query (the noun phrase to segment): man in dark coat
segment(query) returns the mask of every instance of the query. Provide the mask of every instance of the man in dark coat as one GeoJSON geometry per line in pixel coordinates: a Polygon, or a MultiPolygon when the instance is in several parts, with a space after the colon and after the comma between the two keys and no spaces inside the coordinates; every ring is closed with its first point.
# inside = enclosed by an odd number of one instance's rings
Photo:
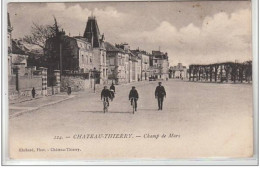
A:
{"type": "Polygon", "coordinates": [[[33,86],[32,93],[32,97],[35,98],[35,96],[36,92],[34,87],[33,86]]]}
{"type": "Polygon", "coordinates": [[[165,89],[161,84],[161,82],[157,83],[160,85],[156,87],[155,94],[155,98],[158,99],[158,110],[162,110],[163,106],[163,101],[165,96],[166,99],[166,93],[165,89]]]}
{"type": "Polygon", "coordinates": [[[101,101],[103,97],[104,101],[105,99],[108,104],[109,107],[109,99],[108,98],[112,99],[110,98],[112,98],[111,93],[109,89],[107,89],[107,86],[104,86],[104,88],[101,93],[101,101]]]}
{"type": "Polygon", "coordinates": [[[113,82],[110,87],[110,90],[113,90],[115,93],[115,87],[113,82]]]}
{"type": "Polygon", "coordinates": [[[131,100],[131,106],[133,103],[134,100],[135,107],[135,111],[137,111],[137,101],[139,98],[138,92],[137,91],[135,87],[134,85],[130,91],[129,96],[129,100],[131,100]]]}

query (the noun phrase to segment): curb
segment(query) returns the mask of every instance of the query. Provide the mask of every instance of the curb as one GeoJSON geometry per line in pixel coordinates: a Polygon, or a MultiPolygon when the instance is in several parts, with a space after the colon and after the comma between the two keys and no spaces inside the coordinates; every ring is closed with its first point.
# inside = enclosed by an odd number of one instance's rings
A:
{"type": "Polygon", "coordinates": [[[76,97],[75,95],[71,96],[70,96],[67,98],[60,100],[50,103],[45,104],[38,107],[36,107],[32,109],[21,111],[13,114],[9,114],[9,119],[10,119],[20,116],[20,115],[25,113],[34,111],[39,109],[43,107],[45,107],[59,103],[60,103],[62,102],[70,99],[76,97]]]}

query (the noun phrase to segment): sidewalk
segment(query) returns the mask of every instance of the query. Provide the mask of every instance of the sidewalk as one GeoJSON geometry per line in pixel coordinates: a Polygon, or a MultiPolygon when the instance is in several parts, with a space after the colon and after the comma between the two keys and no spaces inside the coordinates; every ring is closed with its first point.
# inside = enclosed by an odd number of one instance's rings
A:
{"type": "MultiPolygon", "coordinates": [[[[83,91],[73,92],[72,91],[72,95],[68,96],[65,92],[50,96],[42,96],[32,99],[33,98],[28,98],[15,102],[11,102],[9,105],[9,118],[17,117],[18,116],[24,113],[33,111],[41,108],[47,106],[56,104],[75,97],[79,96],[83,93],[96,94],[100,94],[103,88],[103,84],[102,86],[97,87],[95,93],[93,88],[89,88],[83,91]]],[[[140,85],[144,83],[149,83],[149,81],[140,81],[138,82],[126,83],[124,84],[116,85],[116,88],[125,87],[131,85],[140,85]]]]}
{"type": "Polygon", "coordinates": [[[56,104],[75,97],[77,95],[71,95],[69,96],[65,93],[61,93],[59,94],[50,96],[35,98],[37,99],[33,99],[18,103],[9,104],[9,118],[17,117],[18,116],[24,113],[36,110],[43,107],[56,104]]]}

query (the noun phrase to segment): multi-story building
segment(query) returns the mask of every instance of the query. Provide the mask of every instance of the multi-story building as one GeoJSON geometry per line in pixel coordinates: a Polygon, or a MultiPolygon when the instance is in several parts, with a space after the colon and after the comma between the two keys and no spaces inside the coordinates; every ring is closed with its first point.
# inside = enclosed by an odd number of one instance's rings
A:
{"type": "Polygon", "coordinates": [[[115,46],[112,44],[108,42],[105,42],[105,46],[107,54],[107,64],[109,64],[108,67],[108,79],[115,81],[116,84],[125,83],[126,81],[126,70],[125,68],[126,54],[124,50],[120,48],[115,46]]]}
{"type": "Polygon", "coordinates": [[[134,59],[130,57],[132,57],[133,56],[130,50],[130,45],[129,47],[128,43],[123,43],[119,44],[116,44],[116,47],[124,51],[125,55],[125,69],[124,67],[125,71],[125,82],[132,82],[133,78],[132,80],[133,70],[133,63],[134,59]]]}
{"type": "Polygon", "coordinates": [[[86,73],[95,68],[97,69],[99,68],[99,64],[95,64],[93,58],[94,60],[93,53],[93,49],[91,45],[87,40],[86,38],[80,37],[74,37],[66,36],[64,31],[63,33],[62,31],[62,41],[58,41],[56,37],[51,38],[46,41],[45,48],[45,54],[47,58],[47,61],[45,65],[48,69],[50,74],[54,71],[52,70],[61,69],[62,71],[62,75],[65,71],[69,71],[71,73],[86,73]]]}
{"type": "Polygon", "coordinates": [[[139,57],[139,51],[137,50],[131,50],[131,52],[134,58],[132,58],[136,61],[135,62],[133,66],[134,71],[135,69],[135,77],[136,81],[141,81],[142,73],[142,60],[140,55],[139,57]]]}
{"type": "Polygon", "coordinates": [[[107,53],[108,74],[108,78],[111,80],[114,80],[116,84],[133,82],[134,81],[138,81],[138,76],[140,79],[141,75],[141,63],[138,69],[138,56],[136,55],[131,51],[130,52],[130,47],[127,43],[117,44],[114,45],[108,42],[105,42],[105,45],[107,53]],[[138,71],[140,71],[139,75],[138,71]]]}
{"type": "Polygon", "coordinates": [[[164,79],[164,80],[169,78],[169,67],[168,54],[160,51],[152,51],[152,55],[150,57],[150,69],[152,76],[158,79],[164,79]]]}
{"type": "Polygon", "coordinates": [[[135,54],[130,51],[129,56],[130,56],[129,61],[129,69],[132,69],[130,73],[129,74],[130,81],[128,82],[133,82],[138,81],[137,66],[138,62],[137,58],[138,60],[138,58],[135,54]]]}
{"type": "Polygon", "coordinates": [[[135,50],[132,50],[133,53],[138,57],[137,62],[138,60],[138,66],[140,63],[140,70],[138,67],[138,71],[137,69],[139,76],[138,74],[138,79],[141,80],[148,80],[148,79],[150,75],[150,70],[149,66],[150,67],[149,63],[150,55],[149,53],[143,50],[139,50],[139,48],[135,50]]]}
{"type": "Polygon", "coordinates": [[[98,27],[96,18],[92,16],[88,18],[88,19],[85,31],[83,37],[81,36],[72,37],[65,35],[65,32],[63,31],[58,32],[57,36],[47,40],[45,46],[45,54],[47,58],[45,66],[48,68],[48,72],[52,74],[53,70],[60,69],[62,74],[67,71],[74,73],[90,73],[96,77],[96,83],[106,83],[107,77],[106,51],[104,41],[104,35],[101,35],[98,27]]]}

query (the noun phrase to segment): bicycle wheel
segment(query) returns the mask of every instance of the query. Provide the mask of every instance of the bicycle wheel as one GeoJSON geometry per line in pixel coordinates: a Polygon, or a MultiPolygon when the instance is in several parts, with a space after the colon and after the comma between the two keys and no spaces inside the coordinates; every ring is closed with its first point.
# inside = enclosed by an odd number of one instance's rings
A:
{"type": "Polygon", "coordinates": [[[106,111],[106,101],[104,101],[103,104],[103,110],[105,114],[106,111]]]}
{"type": "Polygon", "coordinates": [[[133,115],[135,112],[135,104],[134,99],[132,104],[133,110],[133,115]]]}
{"type": "Polygon", "coordinates": [[[106,112],[108,112],[108,102],[106,102],[106,112]]]}

